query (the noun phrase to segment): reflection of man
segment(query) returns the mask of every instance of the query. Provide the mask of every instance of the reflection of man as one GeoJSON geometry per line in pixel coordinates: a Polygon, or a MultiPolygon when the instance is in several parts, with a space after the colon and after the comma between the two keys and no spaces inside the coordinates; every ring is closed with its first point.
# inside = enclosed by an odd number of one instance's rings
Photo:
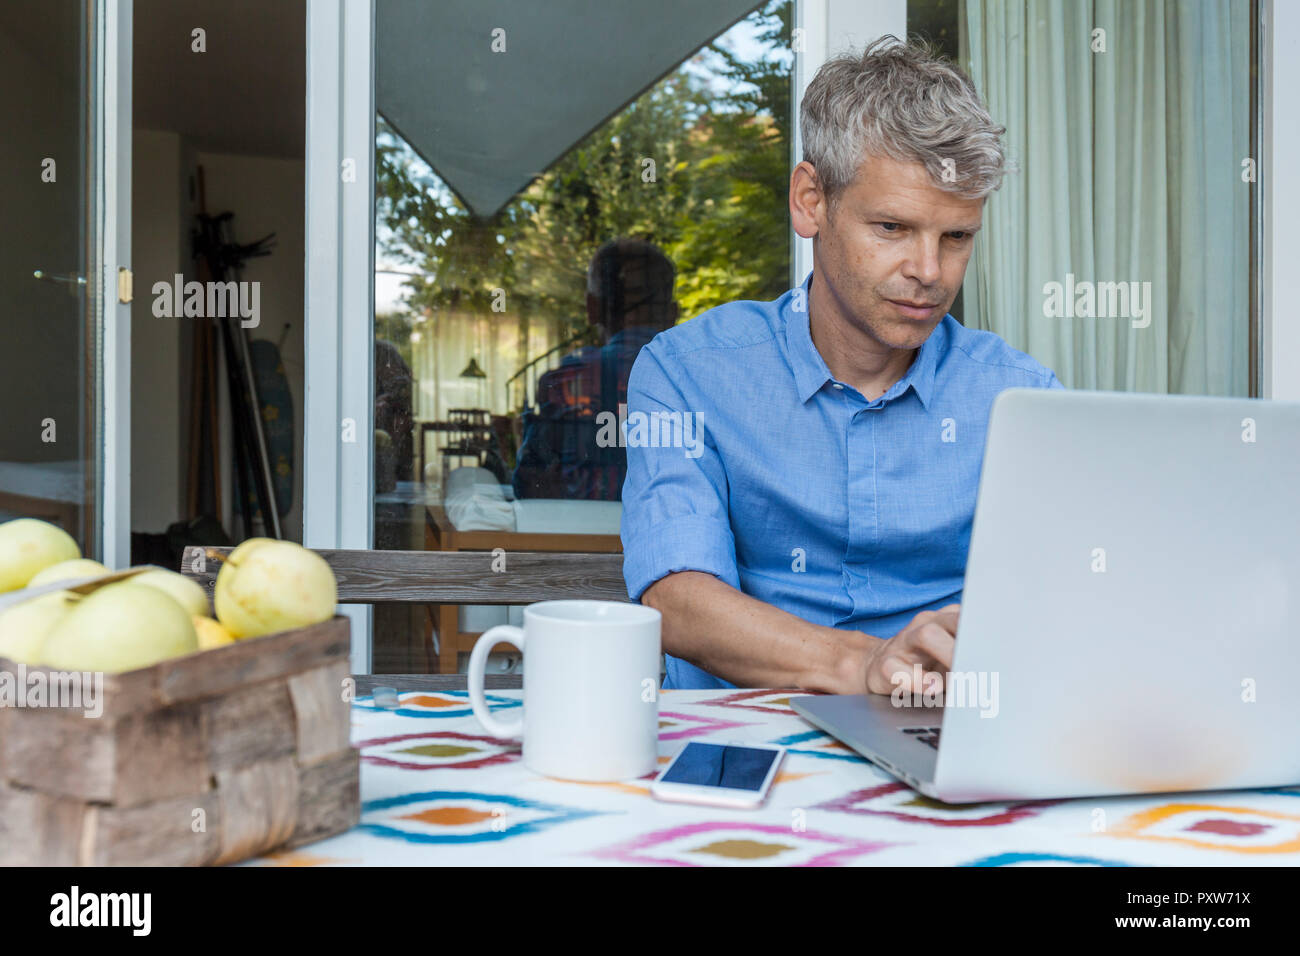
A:
{"type": "Polygon", "coordinates": [[[600,247],[589,267],[586,299],[588,322],[599,331],[604,345],[579,350],[540,378],[537,389],[537,410],[525,416],[523,439],[513,480],[516,497],[619,500],[626,470],[626,453],[617,440],[617,429],[603,427],[626,401],[628,377],[638,353],[656,334],[673,325],[679,312],[673,300],[674,266],[657,246],[639,239],[616,239],[600,247]]]}
{"type": "Polygon", "coordinates": [[[409,368],[395,345],[383,340],[375,340],[375,430],[387,432],[391,440],[391,453],[395,460],[396,480],[410,482],[412,475],[414,444],[413,435],[414,423],[412,407],[412,376],[409,368]]]}
{"type": "Polygon", "coordinates": [[[805,284],[774,301],[728,303],[662,334],[643,350],[630,377],[628,413],[696,413],[705,422],[703,454],[692,459],[679,448],[629,445],[622,529],[628,595],[661,611],[671,687],[759,686],[843,693],[890,693],[896,676],[911,693],[911,667],[950,670],[986,430],[994,397],[1009,386],[1060,388],[1054,373],[989,332],[967,329],[946,313],[961,286],[986,197],[999,186],[1005,168],[1000,134],[967,77],[917,45],[891,45],[891,37],[862,54],[833,58],[818,71],[802,102],[803,157],[790,178],[789,207],[795,232],[813,240],[814,267],[805,284]]]}

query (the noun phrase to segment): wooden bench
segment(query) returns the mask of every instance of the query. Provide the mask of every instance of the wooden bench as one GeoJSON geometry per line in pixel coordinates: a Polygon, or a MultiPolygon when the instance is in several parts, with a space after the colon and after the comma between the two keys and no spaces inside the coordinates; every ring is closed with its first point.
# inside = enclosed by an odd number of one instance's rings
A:
{"type": "MultiPolygon", "coordinates": [[[[513,551],[500,552],[437,551],[316,550],[335,573],[340,604],[409,603],[439,605],[479,604],[492,605],[525,605],[543,600],[590,599],[627,602],[628,598],[622,569],[623,554],[513,551]]],[[[201,554],[223,559],[233,548],[190,546],[183,552],[181,572],[199,582],[211,597],[221,562],[210,557],[196,564],[201,554]]],[[[440,643],[451,646],[451,664],[455,663],[454,651],[463,650],[454,634],[440,636],[440,643]]],[[[447,646],[442,647],[441,661],[447,661],[447,646]]]]}
{"type": "MultiPolygon", "coordinates": [[[[621,554],[622,544],[619,534],[553,533],[529,533],[494,531],[458,531],[440,506],[428,506],[426,510],[425,551],[468,551],[491,552],[499,548],[508,552],[546,552],[555,555],[562,554],[568,557],[597,554],[621,554]]],[[[458,673],[458,652],[471,652],[480,632],[460,629],[458,604],[445,603],[429,613],[428,636],[436,627],[439,637],[439,672],[445,674],[458,673]]],[[[626,594],[620,597],[613,600],[626,600],[626,594]]],[[[619,580],[623,579],[619,562],[619,580]]]]}

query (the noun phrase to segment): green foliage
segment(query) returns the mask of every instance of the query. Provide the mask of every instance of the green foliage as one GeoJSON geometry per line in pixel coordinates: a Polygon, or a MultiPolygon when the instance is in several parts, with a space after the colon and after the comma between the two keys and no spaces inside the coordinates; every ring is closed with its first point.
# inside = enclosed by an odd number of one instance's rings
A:
{"type": "Polygon", "coordinates": [[[789,287],[790,247],[787,204],[791,109],[790,0],[772,0],[748,17],[762,43],[763,57],[753,62],[713,42],[581,141],[488,221],[474,217],[383,120],[377,117],[377,212],[384,253],[427,275],[406,285],[412,311],[458,308],[490,314],[493,288],[506,290],[509,315],[556,322],[565,338],[586,328],[584,295],[587,264],[598,246],[615,237],[638,237],[658,244],[678,266],[677,297],[684,319],[734,298],[774,299],[789,287]],[[654,160],[651,179],[646,160],[654,160]]]}

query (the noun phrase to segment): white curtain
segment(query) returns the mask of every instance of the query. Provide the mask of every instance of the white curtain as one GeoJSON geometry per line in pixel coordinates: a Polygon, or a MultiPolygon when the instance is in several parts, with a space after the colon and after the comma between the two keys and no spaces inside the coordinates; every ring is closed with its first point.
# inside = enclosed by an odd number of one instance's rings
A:
{"type": "Polygon", "coordinates": [[[965,324],[994,332],[1055,370],[1064,385],[1073,388],[1222,395],[1249,394],[1250,185],[1243,180],[1243,161],[1250,157],[1250,3],[1225,0],[966,0],[961,20],[963,58],[995,121],[1007,127],[1008,154],[1019,167],[989,199],[964,288],[965,324]],[[1146,316],[1102,317],[1106,296],[1094,297],[1100,283],[1138,283],[1129,289],[1150,292],[1146,316]],[[1072,317],[1047,317],[1048,283],[1059,283],[1062,299],[1073,290],[1072,317]]]}
{"type": "MultiPolygon", "coordinates": [[[[450,408],[482,408],[499,415],[515,411],[524,391],[520,385],[507,392],[507,380],[532,358],[545,353],[561,341],[562,330],[555,321],[533,319],[529,324],[516,315],[448,310],[435,312],[414,327],[417,338],[412,339],[414,394],[414,414],[417,421],[445,420],[450,408]],[[473,358],[487,378],[460,377],[473,358]]],[[[534,378],[563,359],[561,352],[527,373],[528,395],[531,400],[534,378]]]]}

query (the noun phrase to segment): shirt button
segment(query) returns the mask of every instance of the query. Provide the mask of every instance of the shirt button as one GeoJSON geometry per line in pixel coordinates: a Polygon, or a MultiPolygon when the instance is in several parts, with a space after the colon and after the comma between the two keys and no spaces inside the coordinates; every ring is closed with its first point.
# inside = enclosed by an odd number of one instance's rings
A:
{"type": "Polygon", "coordinates": [[[844,387],[842,384],[838,383],[833,383],[833,387],[838,390],[842,390],[844,387]]]}

